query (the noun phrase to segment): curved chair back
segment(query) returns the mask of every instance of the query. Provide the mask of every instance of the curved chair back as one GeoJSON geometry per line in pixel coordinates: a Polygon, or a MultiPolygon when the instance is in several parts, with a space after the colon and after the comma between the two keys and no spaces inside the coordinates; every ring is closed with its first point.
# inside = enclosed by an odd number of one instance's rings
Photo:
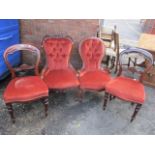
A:
{"type": "Polygon", "coordinates": [[[64,69],[68,68],[69,64],[69,60],[73,44],[72,40],[66,37],[67,38],[57,38],[49,37],[45,37],[43,40],[43,47],[45,51],[46,55],[47,67],[49,70],[64,69]]]}
{"type": "Polygon", "coordinates": [[[94,37],[93,37],[86,39],[81,42],[79,48],[80,55],[82,59],[83,63],[83,69],[86,70],[97,70],[101,69],[101,62],[104,56],[105,52],[105,47],[102,40],[98,38],[94,37]]]}
{"type": "MultiPolygon", "coordinates": [[[[120,66],[118,75],[121,75],[123,71],[131,71],[129,72],[140,74],[140,81],[144,80],[143,79],[143,75],[148,72],[151,68],[153,64],[153,58],[152,54],[147,51],[143,49],[137,48],[129,48],[125,50],[120,53],[119,60],[119,64],[120,66]],[[136,55],[134,56],[138,56],[134,58],[137,59],[138,59],[139,55],[140,56],[144,58],[144,61],[148,60],[146,61],[148,62],[142,62],[146,64],[136,64],[136,61],[131,61],[133,62],[133,66],[129,66],[131,65],[128,63],[124,64],[123,59],[124,61],[124,56],[127,55],[131,56],[129,55],[134,54],[136,55]],[[144,67],[144,70],[143,71],[136,69],[136,66],[140,67],[144,67]],[[127,68],[124,66],[128,66],[127,68]]],[[[130,56],[129,59],[131,59],[130,56]]]]}
{"type": "Polygon", "coordinates": [[[37,48],[31,45],[27,44],[16,44],[14,45],[13,45],[7,48],[5,51],[3,57],[4,55],[4,59],[7,66],[11,73],[12,77],[12,78],[16,77],[16,76],[15,72],[18,71],[26,70],[29,69],[33,69],[33,67],[35,71],[35,75],[39,75],[39,69],[38,69],[40,61],[40,50],[37,48]],[[12,66],[9,61],[8,58],[9,55],[14,53],[15,52],[17,51],[26,51],[34,53],[37,55],[37,59],[35,65],[36,66],[29,66],[25,64],[26,65],[21,65],[20,67],[16,68],[12,67],[12,66]]]}

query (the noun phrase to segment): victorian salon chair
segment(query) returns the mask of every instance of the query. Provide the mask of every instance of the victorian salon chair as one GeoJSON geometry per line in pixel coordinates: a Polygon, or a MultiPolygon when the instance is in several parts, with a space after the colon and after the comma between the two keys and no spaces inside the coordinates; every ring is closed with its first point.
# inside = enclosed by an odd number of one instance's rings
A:
{"type": "Polygon", "coordinates": [[[44,104],[45,108],[45,116],[47,116],[48,104],[48,88],[47,86],[40,77],[39,74],[39,68],[38,70],[40,59],[40,51],[36,47],[26,44],[17,44],[12,46],[11,46],[5,50],[4,55],[4,59],[7,66],[11,73],[12,77],[12,79],[7,86],[4,92],[3,97],[5,103],[7,107],[11,117],[13,123],[15,123],[15,119],[12,104],[15,103],[21,103],[19,104],[27,103],[31,101],[37,100],[41,99],[44,104]],[[20,52],[24,50],[26,52],[28,52],[33,53],[37,55],[37,59],[35,64],[34,66],[30,66],[25,64],[17,68],[13,68],[10,63],[9,60],[9,55],[12,54],[17,51],[19,51],[20,52]],[[29,76],[19,77],[18,78],[16,73],[28,69],[34,69],[35,73],[35,75],[33,76],[29,76]]]}
{"type": "Polygon", "coordinates": [[[44,68],[42,73],[42,77],[49,89],[54,90],[62,90],[62,91],[66,89],[78,87],[79,85],[78,76],[77,78],[77,73],[69,62],[70,57],[73,44],[72,40],[70,38],[66,37],[48,37],[50,36],[43,38],[43,46],[46,56],[46,61],[47,63],[44,68]]]}
{"type": "Polygon", "coordinates": [[[105,87],[105,96],[104,98],[103,111],[104,109],[105,111],[108,100],[110,99],[110,100],[116,97],[122,100],[129,102],[133,105],[137,104],[136,105],[135,110],[132,116],[130,121],[132,122],[135,118],[138,112],[144,103],[145,101],[145,92],[143,83],[143,78],[146,73],[152,68],[153,60],[153,58],[151,54],[147,51],[142,49],[136,48],[130,48],[125,50],[120,53],[119,63],[120,67],[119,68],[119,72],[118,77],[117,77],[113,79],[109,82],[107,84],[105,87]],[[146,67],[142,69],[140,65],[135,64],[136,62],[134,61],[130,61],[133,62],[133,65],[126,63],[128,59],[127,58],[126,62],[123,62],[124,58],[128,55],[129,56],[133,54],[140,55],[140,58],[142,55],[144,59],[145,58],[147,62],[146,67]],[[139,78],[137,79],[139,80],[128,77],[131,72],[133,76],[135,72],[135,74],[139,75],[139,78]],[[123,73],[123,72],[127,74],[126,75],[124,74],[123,73]],[[128,70],[128,75],[127,73],[128,70]]]}
{"type": "Polygon", "coordinates": [[[79,47],[79,52],[82,59],[83,65],[82,69],[79,72],[79,77],[81,93],[81,97],[82,99],[84,89],[85,90],[100,91],[101,91],[105,89],[105,85],[108,83],[111,78],[107,70],[104,70],[101,66],[101,62],[104,56],[105,52],[105,47],[103,41],[100,39],[95,37],[91,37],[91,38],[84,39],[80,44],[79,47]]]}

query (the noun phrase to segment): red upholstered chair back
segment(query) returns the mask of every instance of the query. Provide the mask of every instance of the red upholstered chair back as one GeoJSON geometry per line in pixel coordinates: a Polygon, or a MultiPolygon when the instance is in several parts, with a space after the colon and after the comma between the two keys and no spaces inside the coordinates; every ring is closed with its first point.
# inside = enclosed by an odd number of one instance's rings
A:
{"type": "Polygon", "coordinates": [[[101,62],[103,58],[105,53],[104,50],[105,52],[105,47],[102,40],[98,38],[94,37],[92,37],[87,39],[86,39],[82,41],[79,47],[79,51],[83,62],[83,69],[88,71],[95,70],[100,70],[101,68],[100,69],[101,62]]]}
{"type": "Polygon", "coordinates": [[[46,54],[47,68],[50,70],[64,69],[68,68],[69,64],[69,60],[72,47],[73,43],[69,38],[54,38],[48,37],[43,40],[43,46],[46,54]]]}

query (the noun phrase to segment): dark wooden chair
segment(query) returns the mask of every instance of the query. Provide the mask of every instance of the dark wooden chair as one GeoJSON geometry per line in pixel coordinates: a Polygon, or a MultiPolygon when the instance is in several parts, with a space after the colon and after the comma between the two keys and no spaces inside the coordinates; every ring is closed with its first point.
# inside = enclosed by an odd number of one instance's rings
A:
{"type": "Polygon", "coordinates": [[[40,77],[39,74],[39,68],[38,70],[40,59],[40,50],[35,47],[31,45],[25,44],[17,44],[12,46],[11,46],[5,50],[4,55],[5,62],[12,75],[12,79],[9,83],[4,91],[3,98],[6,105],[10,114],[11,118],[13,123],[15,123],[15,118],[14,116],[12,104],[15,103],[21,103],[19,104],[27,103],[31,101],[37,100],[41,99],[44,104],[45,108],[45,116],[47,116],[48,104],[48,88],[47,86],[40,77]],[[37,55],[37,59],[35,65],[33,66],[31,66],[24,64],[17,68],[13,68],[10,63],[8,58],[10,54],[12,54],[17,51],[22,52],[20,51],[30,52],[30,54],[34,54],[33,53],[37,55]],[[16,73],[28,69],[34,69],[35,73],[35,75],[33,76],[29,76],[19,77],[18,78],[16,73]]]}
{"type": "Polygon", "coordinates": [[[135,103],[136,105],[136,107],[134,112],[131,118],[131,123],[135,118],[135,117],[143,104],[144,104],[145,100],[145,92],[143,83],[143,78],[146,73],[152,68],[153,60],[153,58],[151,54],[147,51],[142,49],[136,48],[130,48],[125,50],[120,53],[119,64],[120,64],[118,76],[110,81],[105,87],[105,96],[104,98],[103,111],[104,109],[105,111],[108,100],[114,99],[116,97],[125,101],[131,102],[133,106],[135,103]],[[130,64],[129,66],[127,57],[126,62],[122,62],[125,61],[125,56],[132,54],[134,54],[142,56],[146,59],[147,63],[146,67],[142,69],[140,65],[136,64],[135,65],[136,61],[131,61],[130,63],[134,62],[133,63],[133,65],[130,64]],[[135,74],[139,75],[138,81],[137,79],[130,78],[128,76],[122,73],[126,73],[128,70],[133,76],[135,72],[135,74]]]}

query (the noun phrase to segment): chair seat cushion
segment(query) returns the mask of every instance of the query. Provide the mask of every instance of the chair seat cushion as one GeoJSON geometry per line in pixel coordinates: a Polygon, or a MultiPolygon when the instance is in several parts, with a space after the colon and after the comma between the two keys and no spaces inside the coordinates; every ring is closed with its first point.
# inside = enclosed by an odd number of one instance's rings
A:
{"type": "Polygon", "coordinates": [[[5,103],[20,102],[29,101],[37,99],[48,96],[48,89],[47,85],[43,82],[39,76],[29,76],[25,77],[17,77],[11,80],[4,92],[3,96],[5,103]]]}
{"type": "Polygon", "coordinates": [[[105,71],[98,70],[96,71],[90,71],[83,73],[81,73],[79,78],[80,82],[80,88],[85,89],[100,90],[104,89],[105,88],[105,84],[107,84],[111,78],[109,74],[105,71]]]}
{"type": "Polygon", "coordinates": [[[73,70],[69,69],[64,69],[66,70],[61,69],[59,70],[54,70],[48,71],[43,75],[43,79],[47,85],[50,89],[62,89],[75,87],[79,86],[79,82],[75,72],[73,70]]]}
{"type": "Polygon", "coordinates": [[[111,80],[106,86],[106,91],[115,96],[121,99],[132,102],[143,104],[145,100],[145,92],[143,84],[136,80],[129,78],[121,76],[111,80]]]}

